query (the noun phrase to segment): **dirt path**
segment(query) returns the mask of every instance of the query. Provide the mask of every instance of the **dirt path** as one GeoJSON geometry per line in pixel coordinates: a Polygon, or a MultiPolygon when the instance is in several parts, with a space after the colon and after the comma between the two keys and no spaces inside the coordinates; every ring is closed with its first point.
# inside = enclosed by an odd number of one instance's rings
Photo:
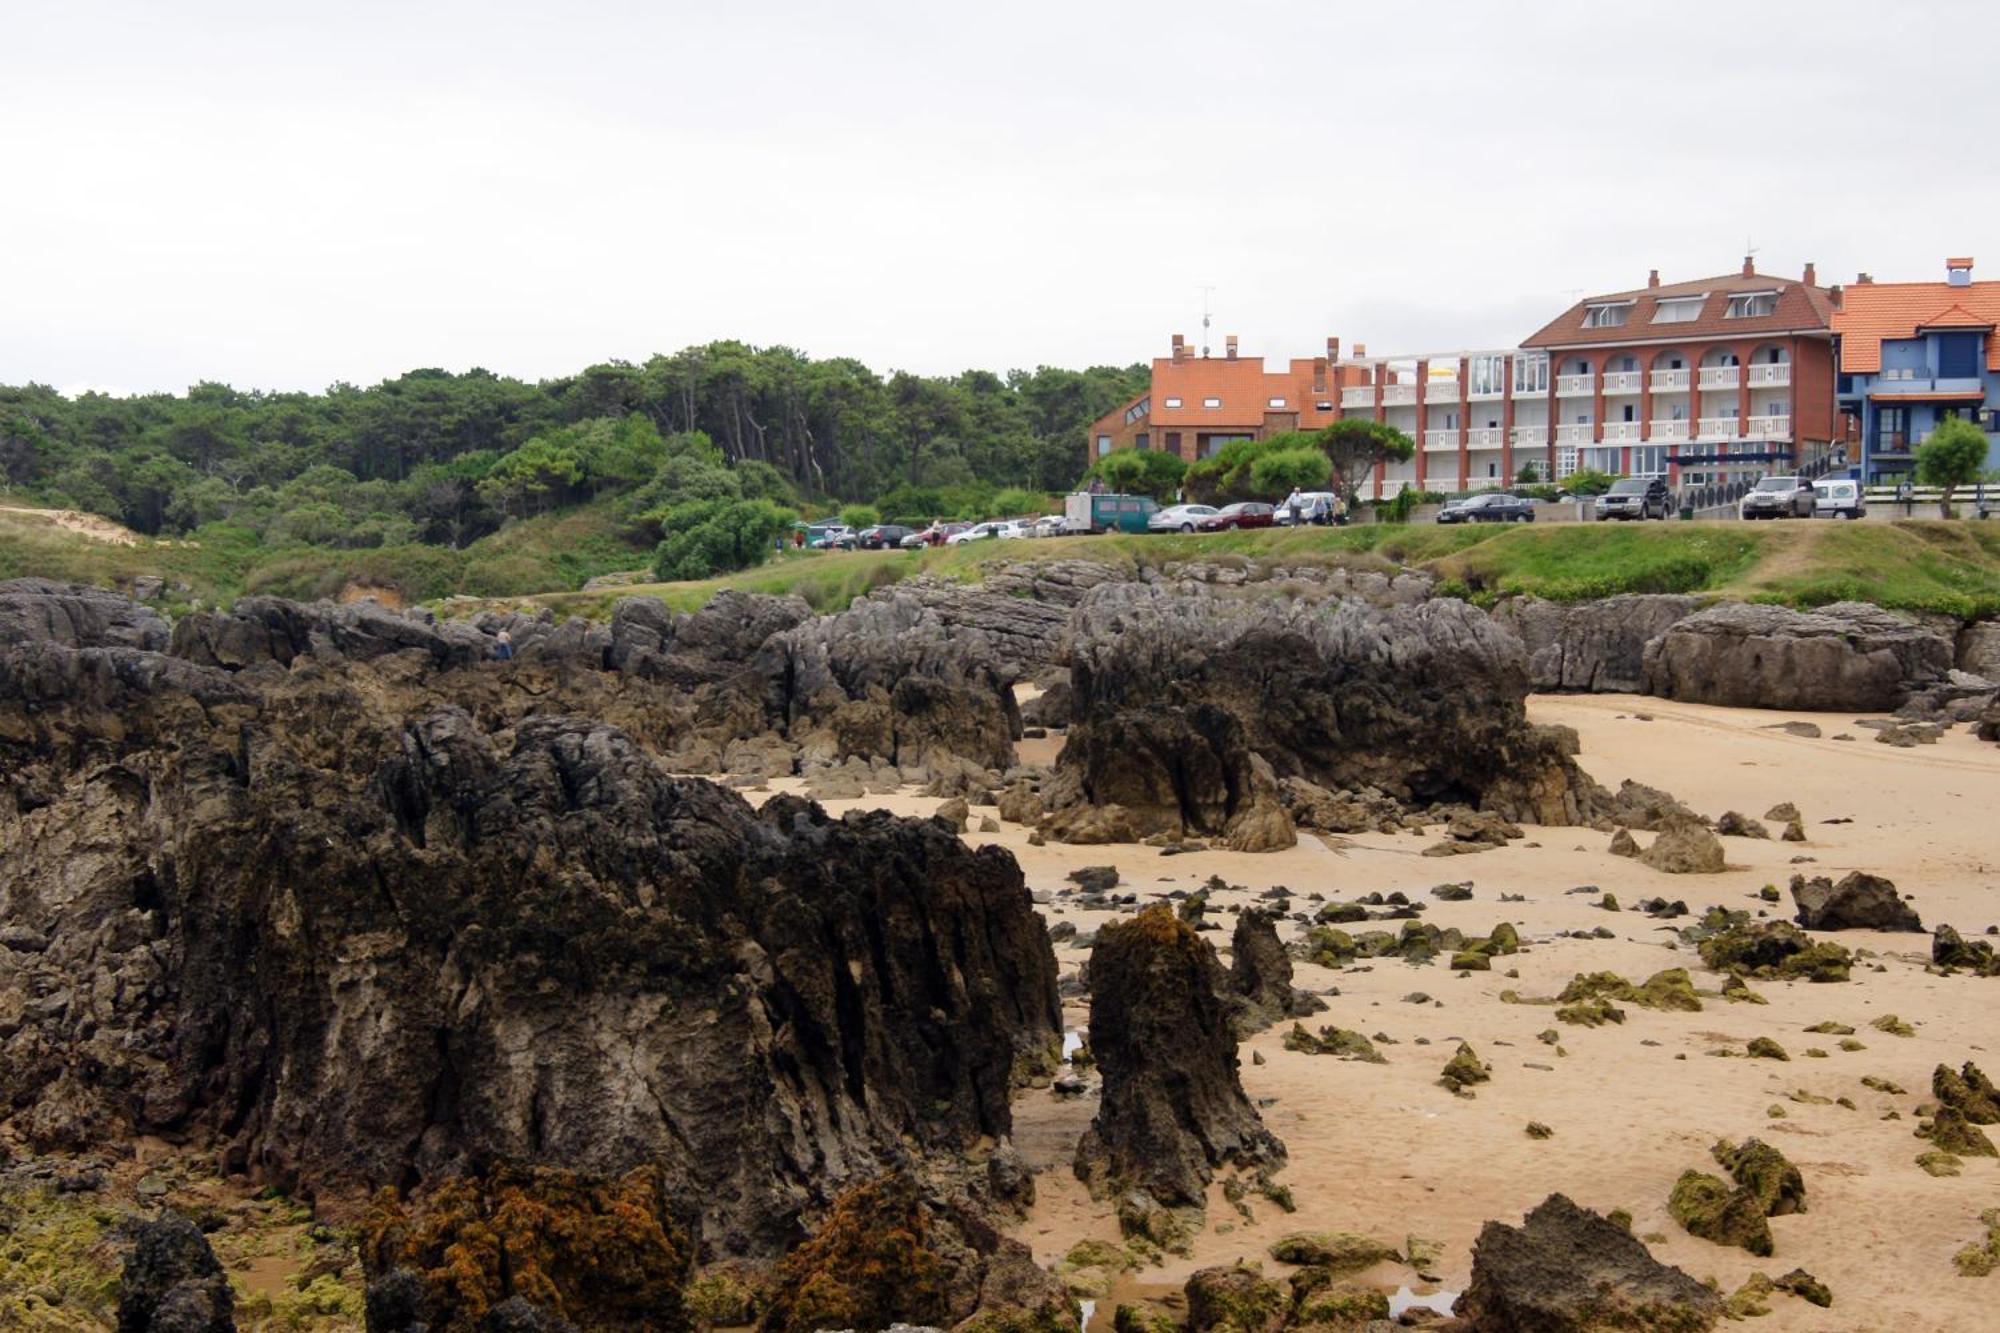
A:
{"type": "Polygon", "coordinates": [[[102,544],[125,546],[145,545],[146,539],[139,534],[102,516],[81,511],[0,505],[0,515],[42,523],[102,544]]]}

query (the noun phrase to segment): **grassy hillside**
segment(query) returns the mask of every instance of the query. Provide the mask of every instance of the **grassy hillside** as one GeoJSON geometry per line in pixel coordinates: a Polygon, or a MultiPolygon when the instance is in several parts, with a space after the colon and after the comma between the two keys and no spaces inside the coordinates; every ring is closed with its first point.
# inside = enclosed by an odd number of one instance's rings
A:
{"type": "Polygon", "coordinates": [[[1625,592],[1687,592],[1808,607],[1848,599],[1967,617],[2000,616],[2000,524],[1952,522],[1492,526],[1380,525],[1189,536],[1116,535],[982,544],[919,552],[789,553],[760,568],[710,580],[581,593],[582,584],[596,575],[642,568],[648,560],[604,507],[586,506],[511,525],[463,550],[417,545],[362,551],[267,547],[253,537],[210,528],[201,542],[120,542],[58,526],[42,517],[0,511],[0,578],[31,574],[116,586],[153,573],[186,587],[169,604],[226,602],[246,593],[330,598],[378,587],[413,602],[466,597],[493,604],[554,607],[565,613],[605,616],[619,597],[642,591],[684,607],[698,606],[724,587],[800,595],[822,610],[839,608],[869,590],[921,572],[972,581],[995,562],[1084,558],[1132,569],[1184,560],[1254,558],[1288,565],[1343,564],[1374,568],[1419,567],[1436,574],[1450,590],[1479,601],[1520,593],[1573,601],[1625,592]]]}

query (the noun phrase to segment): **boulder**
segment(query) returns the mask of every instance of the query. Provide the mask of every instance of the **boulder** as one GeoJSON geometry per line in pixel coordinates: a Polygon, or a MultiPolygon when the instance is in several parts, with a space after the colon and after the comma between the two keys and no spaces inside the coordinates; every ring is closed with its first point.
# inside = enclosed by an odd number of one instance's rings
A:
{"type": "Polygon", "coordinates": [[[1717,1293],[1679,1269],[1659,1263],[1628,1230],[1554,1193],[1514,1227],[1489,1220],[1474,1245],[1471,1280],[1453,1310],[1468,1333],[1596,1333],[1604,1329],[1655,1330],[1659,1333],[1704,1333],[1721,1319],[1723,1302],[1717,1293]]]}
{"type": "Polygon", "coordinates": [[[1805,929],[1827,931],[1849,929],[1920,932],[1924,929],[1916,912],[1907,904],[1889,879],[1856,870],[1835,883],[1826,876],[1792,875],[1789,888],[1797,909],[1795,920],[1805,929]]]}
{"type": "Polygon", "coordinates": [[[1677,874],[1700,873],[1720,873],[1726,868],[1724,850],[1717,836],[1702,824],[1681,821],[1660,832],[1652,844],[1638,853],[1637,858],[1641,863],[1664,873],[1677,874]]]}
{"type": "Polygon", "coordinates": [[[1213,948],[1162,904],[1099,930],[1088,967],[1092,992],[1089,1045],[1103,1080],[1100,1108],[1076,1150],[1075,1171],[1098,1195],[1137,1188],[1166,1206],[1200,1206],[1216,1167],[1268,1168],[1283,1164],[1286,1149],[1266,1128],[1242,1089],[1227,994],[1229,986],[1213,948]]]}
{"type": "Polygon", "coordinates": [[[1954,642],[1939,630],[1863,603],[1838,603],[1807,613],[1767,604],[1724,604],[1684,617],[1645,646],[1645,693],[1694,702],[1745,707],[1831,711],[1894,710],[1916,691],[1943,680],[1953,666],[1954,642]]]}
{"type": "Polygon", "coordinates": [[[165,649],[171,635],[170,623],[154,610],[109,590],[33,577],[0,580],[0,645],[40,641],[71,648],[114,647],[157,651],[165,649]]]}
{"type": "Polygon", "coordinates": [[[1240,1001],[1232,1024],[1239,1039],[1304,1010],[1295,1006],[1292,960],[1278,936],[1275,916],[1254,908],[1239,912],[1232,939],[1232,957],[1229,975],[1230,989],[1240,1001]]]}
{"type": "Polygon", "coordinates": [[[183,1215],[169,1212],[139,1228],[134,1247],[125,1262],[120,1283],[117,1317],[117,1333],[234,1333],[234,1295],[226,1273],[201,1231],[183,1215]]]}
{"type": "Polygon", "coordinates": [[[1519,636],[1524,643],[1531,686],[1539,691],[1640,693],[1644,684],[1644,650],[1649,642],[1697,610],[1701,602],[1692,596],[1673,594],[1628,594],[1574,603],[1554,603],[1531,597],[1508,598],[1494,606],[1493,618],[1519,636]]]}

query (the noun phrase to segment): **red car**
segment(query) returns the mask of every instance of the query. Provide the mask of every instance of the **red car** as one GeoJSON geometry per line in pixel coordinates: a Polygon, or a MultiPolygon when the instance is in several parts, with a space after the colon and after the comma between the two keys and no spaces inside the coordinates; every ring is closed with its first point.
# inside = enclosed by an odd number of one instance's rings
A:
{"type": "Polygon", "coordinates": [[[1275,507],[1269,504],[1256,502],[1238,502],[1224,507],[1214,514],[1200,519],[1198,526],[1201,531],[1220,531],[1236,528],[1273,527],[1275,522],[1275,507]]]}

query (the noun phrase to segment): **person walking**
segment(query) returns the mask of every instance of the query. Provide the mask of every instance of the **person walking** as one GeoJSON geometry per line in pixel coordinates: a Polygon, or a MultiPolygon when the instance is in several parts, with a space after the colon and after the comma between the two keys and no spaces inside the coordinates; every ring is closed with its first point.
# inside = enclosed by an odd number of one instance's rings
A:
{"type": "Polygon", "coordinates": [[[1286,502],[1291,525],[1296,528],[1300,522],[1303,503],[1302,495],[1298,489],[1294,488],[1286,502]]]}

